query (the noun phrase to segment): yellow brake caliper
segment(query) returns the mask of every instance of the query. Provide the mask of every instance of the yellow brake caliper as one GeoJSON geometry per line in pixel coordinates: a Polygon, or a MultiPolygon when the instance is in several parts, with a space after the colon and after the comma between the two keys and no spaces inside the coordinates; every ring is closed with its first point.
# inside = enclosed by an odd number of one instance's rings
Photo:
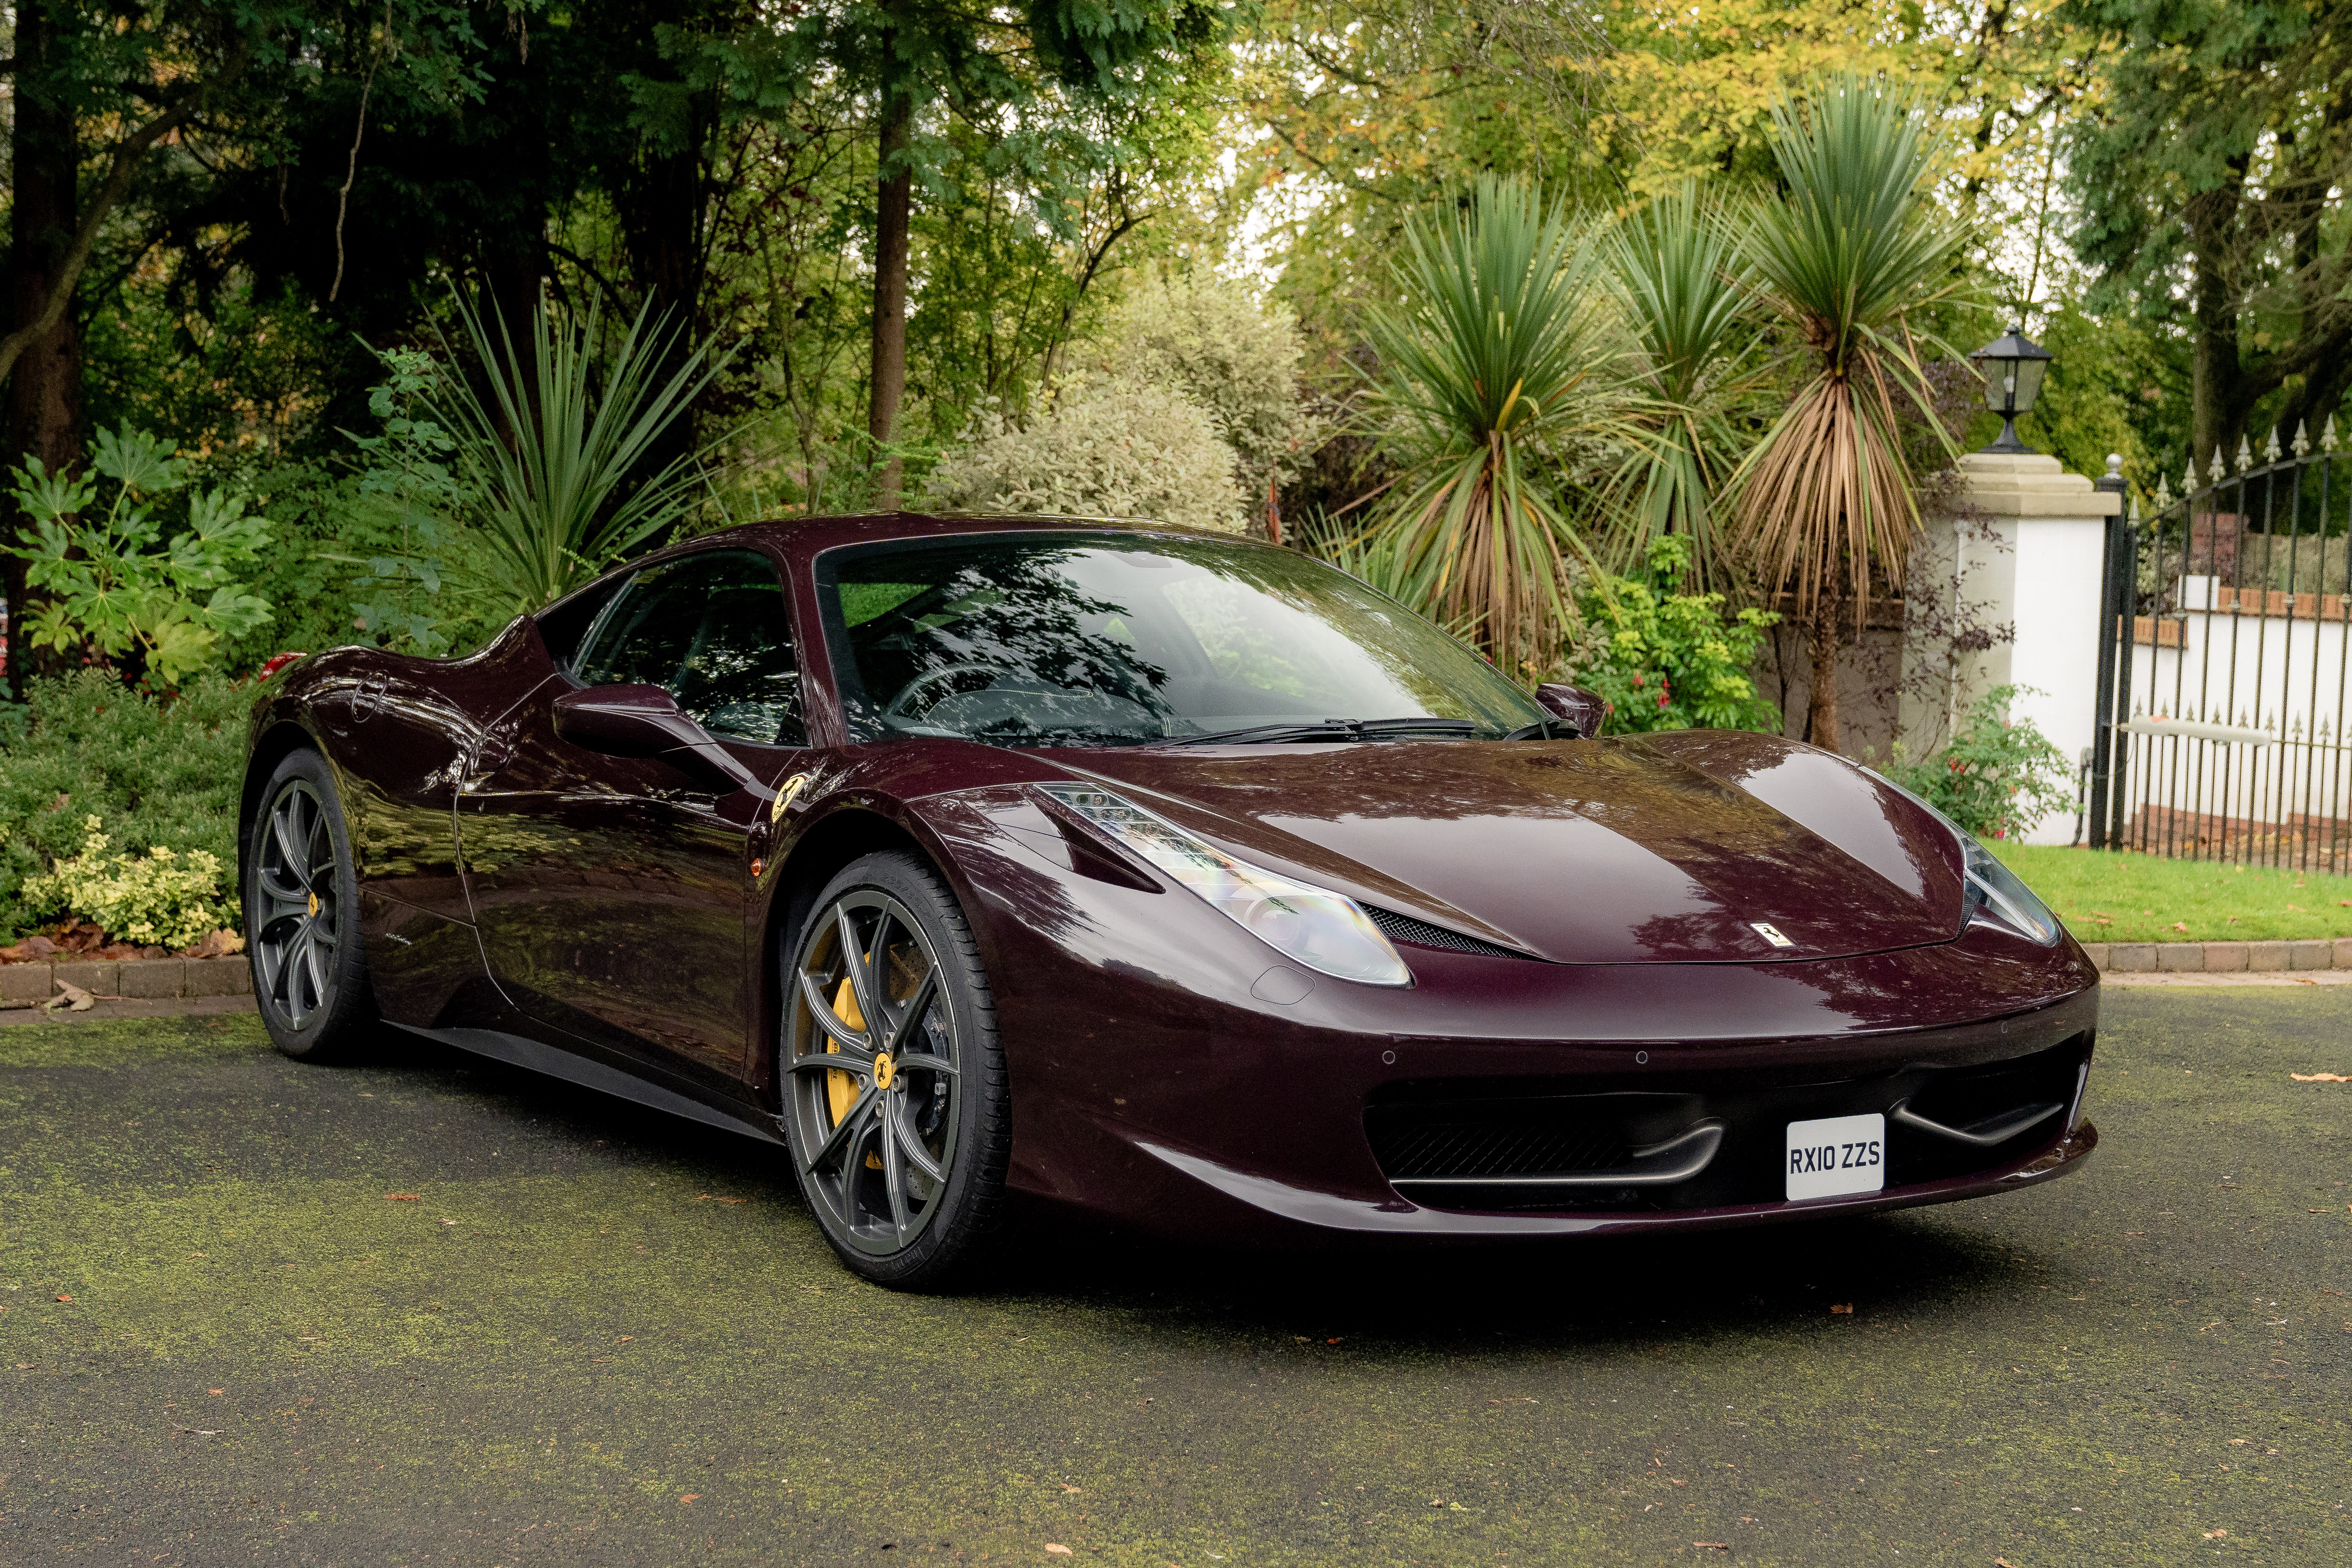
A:
{"type": "MultiPolygon", "coordinates": [[[[826,1078],[828,1102],[834,1125],[838,1126],[856,1100],[857,1081],[854,1075],[844,1071],[827,1071],[826,1078]]],[[[852,1030],[864,1030],[866,1024],[856,999],[852,981],[845,974],[832,1004],[832,1010],[844,1025],[852,1030]]],[[[839,1054],[839,1044],[828,1036],[825,1047],[828,1054],[839,1054]]]]}

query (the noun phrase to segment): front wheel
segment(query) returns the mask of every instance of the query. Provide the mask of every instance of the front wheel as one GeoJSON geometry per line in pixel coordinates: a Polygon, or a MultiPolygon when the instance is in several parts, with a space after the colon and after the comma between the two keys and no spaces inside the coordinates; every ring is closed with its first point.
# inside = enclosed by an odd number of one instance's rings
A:
{"type": "Polygon", "coordinates": [[[362,1038],[375,1017],[361,945],[356,879],[350,843],[331,771],[318,752],[298,749],[278,764],[260,795],[260,805],[245,836],[243,890],[244,921],[257,1002],[266,1028],[278,1049],[291,1058],[317,1060],[349,1053],[362,1038]]]}
{"type": "Polygon", "coordinates": [[[971,1263],[1001,1209],[1010,1148],[1009,1091],[986,977],[966,921],[950,891],[929,866],[909,854],[868,855],[844,869],[819,894],[783,969],[786,994],[779,1063],[788,1142],[804,1195],[835,1250],[854,1271],[878,1283],[908,1289],[934,1289],[971,1263]]]}

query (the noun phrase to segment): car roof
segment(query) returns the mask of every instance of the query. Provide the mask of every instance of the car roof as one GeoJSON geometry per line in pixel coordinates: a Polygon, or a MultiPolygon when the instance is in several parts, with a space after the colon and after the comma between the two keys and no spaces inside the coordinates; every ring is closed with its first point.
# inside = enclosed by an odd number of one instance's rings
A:
{"type": "Polygon", "coordinates": [[[1240,542],[1246,536],[1144,519],[1051,515],[1008,516],[941,514],[902,510],[890,512],[835,515],[761,521],[694,538],[689,546],[704,549],[719,541],[764,545],[785,555],[803,560],[825,550],[847,544],[987,533],[1111,532],[1240,542]]]}

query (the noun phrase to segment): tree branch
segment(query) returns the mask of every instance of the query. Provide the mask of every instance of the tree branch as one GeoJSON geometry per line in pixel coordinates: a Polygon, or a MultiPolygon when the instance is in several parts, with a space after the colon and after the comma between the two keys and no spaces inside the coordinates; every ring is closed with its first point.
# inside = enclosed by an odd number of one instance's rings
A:
{"type": "Polygon", "coordinates": [[[249,55],[249,44],[240,41],[214,81],[191,90],[177,105],[139,129],[114,148],[106,176],[93,195],[42,311],[34,321],[0,339],[0,380],[4,382],[23,353],[55,329],[69,306],[102,224],[127,194],[141,161],[153,145],[194,118],[208,90],[239,75],[249,55]]]}

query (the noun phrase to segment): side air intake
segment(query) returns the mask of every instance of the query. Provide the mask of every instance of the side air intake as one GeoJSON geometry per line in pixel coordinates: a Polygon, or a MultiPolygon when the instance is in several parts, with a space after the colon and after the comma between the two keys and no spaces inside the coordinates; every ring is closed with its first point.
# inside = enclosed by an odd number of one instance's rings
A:
{"type": "Polygon", "coordinates": [[[1374,925],[1390,939],[1424,947],[1516,959],[1528,959],[1528,954],[1367,903],[1362,906],[1374,925]]]}

